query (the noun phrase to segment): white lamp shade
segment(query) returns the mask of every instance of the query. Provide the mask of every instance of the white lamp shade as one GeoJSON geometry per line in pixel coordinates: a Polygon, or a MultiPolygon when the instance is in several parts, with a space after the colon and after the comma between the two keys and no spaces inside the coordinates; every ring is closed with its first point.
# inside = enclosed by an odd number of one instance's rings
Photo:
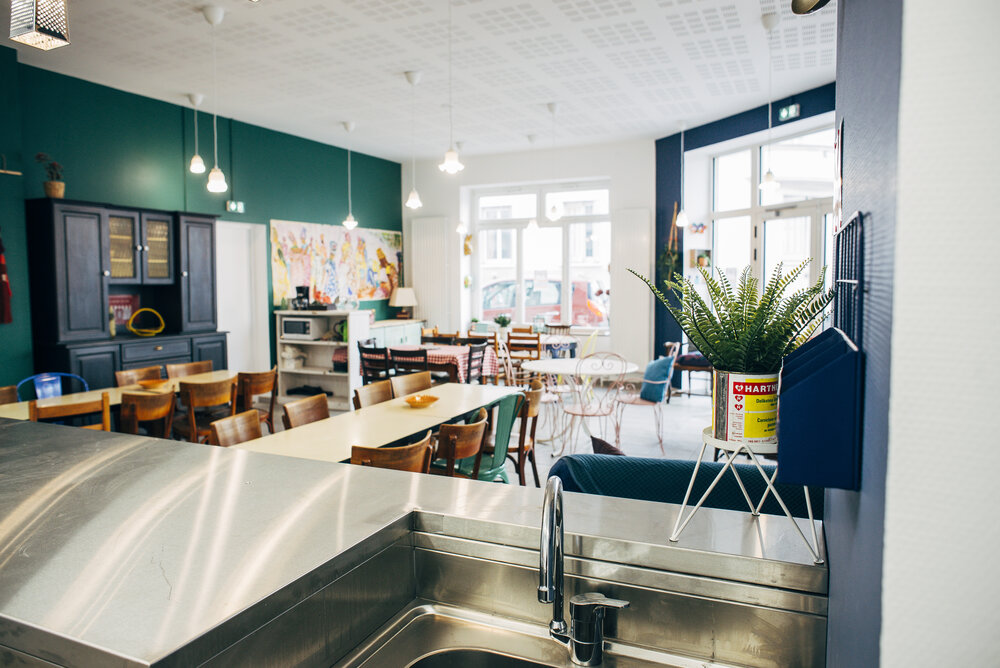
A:
{"type": "Polygon", "coordinates": [[[563,214],[563,209],[561,204],[554,203],[550,206],[545,215],[547,220],[553,222],[557,221],[561,219],[563,214]]]}
{"type": "Polygon", "coordinates": [[[389,306],[394,307],[415,307],[417,303],[415,292],[412,288],[402,287],[398,287],[393,290],[390,299],[389,306]]]}
{"type": "Polygon", "coordinates": [[[223,172],[220,168],[216,166],[209,173],[207,185],[207,191],[214,193],[220,193],[225,192],[229,189],[223,172]]]}
{"type": "Polygon", "coordinates": [[[349,230],[353,230],[358,225],[358,221],[353,217],[352,213],[349,213],[347,217],[342,223],[345,228],[349,230]]]}
{"type": "Polygon", "coordinates": [[[683,228],[689,225],[689,221],[688,217],[685,211],[682,208],[678,213],[676,217],[675,224],[678,228],[683,228]]]}
{"type": "Polygon", "coordinates": [[[189,167],[189,172],[196,174],[203,174],[206,170],[206,166],[201,156],[196,153],[196,154],[192,156],[189,167]]]}
{"type": "Polygon", "coordinates": [[[459,160],[458,153],[452,145],[446,153],[443,162],[439,165],[439,169],[442,171],[452,175],[464,169],[464,165],[459,160]]]}
{"type": "Polygon", "coordinates": [[[410,192],[407,200],[405,206],[409,208],[414,210],[422,207],[422,201],[421,201],[418,193],[414,187],[410,192]]]}
{"type": "Polygon", "coordinates": [[[780,187],[780,183],[776,178],[773,172],[769,168],[759,186],[760,190],[768,192],[776,190],[780,187]]]}

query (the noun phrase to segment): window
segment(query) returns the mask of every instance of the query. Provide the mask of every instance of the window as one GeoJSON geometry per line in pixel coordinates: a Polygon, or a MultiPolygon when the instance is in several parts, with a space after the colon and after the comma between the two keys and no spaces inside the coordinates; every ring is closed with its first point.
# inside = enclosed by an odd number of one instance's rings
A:
{"type": "Polygon", "coordinates": [[[482,190],[474,193],[475,222],[479,241],[474,259],[477,286],[474,313],[484,321],[489,321],[502,314],[508,315],[514,322],[533,323],[538,321],[601,328],[609,327],[611,234],[609,189],[588,184],[580,187],[561,185],[482,190]],[[551,222],[545,215],[554,205],[561,217],[551,222]]]}

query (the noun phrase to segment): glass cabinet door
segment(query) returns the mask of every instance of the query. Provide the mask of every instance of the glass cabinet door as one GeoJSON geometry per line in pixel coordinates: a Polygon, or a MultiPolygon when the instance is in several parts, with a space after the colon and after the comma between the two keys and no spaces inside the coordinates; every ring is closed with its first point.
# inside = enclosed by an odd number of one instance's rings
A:
{"type": "Polygon", "coordinates": [[[173,221],[171,217],[155,214],[143,214],[142,219],[143,237],[143,282],[147,284],[168,283],[173,283],[172,238],[171,230],[173,221]]]}
{"type": "Polygon", "coordinates": [[[109,228],[110,270],[110,283],[136,283],[140,281],[139,261],[141,246],[138,238],[139,234],[138,215],[133,213],[123,212],[108,212],[109,228]]]}

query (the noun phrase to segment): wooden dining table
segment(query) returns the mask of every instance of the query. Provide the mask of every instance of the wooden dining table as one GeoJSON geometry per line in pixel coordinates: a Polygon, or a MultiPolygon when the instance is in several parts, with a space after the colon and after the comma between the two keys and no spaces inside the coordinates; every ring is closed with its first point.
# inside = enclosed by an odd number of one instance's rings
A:
{"type": "MultiPolygon", "coordinates": [[[[122,392],[142,394],[147,393],[178,392],[180,382],[193,383],[207,383],[235,379],[237,372],[226,370],[218,370],[169,379],[167,384],[154,390],[147,390],[136,384],[118,387],[96,389],[83,392],[69,393],[57,397],[53,397],[37,400],[37,405],[42,407],[72,404],[90,401],[99,400],[104,392],[108,393],[111,406],[120,405],[122,392]]],[[[0,405],[0,417],[21,420],[29,420],[28,400],[19,402],[0,405]]]]}
{"type": "Polygon", "coordinates": [[[454,383],[445,383],[415,394],[438,396],[437,402],[421,408],[412,408],[400,397],[378,404],[338,415],[240,444],[232,447],[260,453],[275,454],[331,462],[350,461],[352,446],[382,447],[425,432],[480,408],[492,406],[507,395],[521,391],[515,387],[454,383]]]}

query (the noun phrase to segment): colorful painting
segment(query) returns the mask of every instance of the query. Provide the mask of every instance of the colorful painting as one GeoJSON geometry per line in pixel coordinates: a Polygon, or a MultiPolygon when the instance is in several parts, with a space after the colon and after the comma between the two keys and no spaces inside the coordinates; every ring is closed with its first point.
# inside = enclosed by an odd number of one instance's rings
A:
{"type": "Polygon", "coordinates": [[[402,253],[402,232],[356,228],[350,231],[339,225],[333,225],[271,220],[270,228],[273,299],[275,306],[290,303],[296,294],[296,286],[310,285],[310,300],[328,304],[356,301],[388,299],[397,284],[401,269],[402,253]]]}

